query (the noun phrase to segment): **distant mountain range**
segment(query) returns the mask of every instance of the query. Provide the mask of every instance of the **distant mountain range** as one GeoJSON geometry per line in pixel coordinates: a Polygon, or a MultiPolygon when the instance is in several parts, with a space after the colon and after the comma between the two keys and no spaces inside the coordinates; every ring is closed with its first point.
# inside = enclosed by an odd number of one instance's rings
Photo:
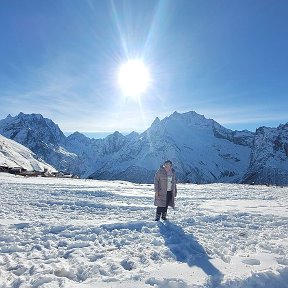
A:
{"type": "Polygon", "coordinates": [[[143,183],[153,183],[154,173],[165,159],[171,159],[176,170],[179,182],[206,183],[222,182],[227,183],[246,183],[288,185],[288,123],[275,128],[259,127],[256,132],[244,131],[233,131],[225,128],[216,122],[194,112],[180,113],[175,112],[162,120],[156,118],[150,127],[144,132],[140,134],[133,132],[125,136],[118,132],[112,134],[103,139],[91,139],[78,132],[66,137],[55,123],[39,114],[20,114],[14,117],[10,115],[0,121],[0,134],[16,141],[31,149],[35,154],[59,170],[65,170],[78,175],[84,178],[122,180],[143,183]]]}

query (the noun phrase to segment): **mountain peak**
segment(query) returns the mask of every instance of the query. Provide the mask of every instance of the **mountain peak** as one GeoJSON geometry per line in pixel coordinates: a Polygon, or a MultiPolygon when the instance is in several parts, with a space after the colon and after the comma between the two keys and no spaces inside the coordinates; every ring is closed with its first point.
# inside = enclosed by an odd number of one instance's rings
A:
{"type": "Polygon", "coordinates": [[[116,131],[112,134],[108,135],[105,139],[109,141],[112,140],[125,138],[125,136],[118,131],[116,131]]]}
{"type": "Polygon", "coordinates": [[[30,118],[35,119],[36,119],[40,120],[45,119],[42,114],[38,114],[40,113],[36,114],[36,113],[26,114],[22,112],[21,112],[15,117],[17,118],[32,119],[30,118]]]}
{"type": "Polygon", "coordinates": [[[112,134],[115,138],[115,136],[119,137],[124,135],[119,132],[119,131],[116,131],[112,134]]]}
{"type": "Polygon", "coordinates": [[[0,133],[4,136],[18,142],[32,150],[35,153],[37,153],[36,146],[38,150],[41,145],[41,141],[50,144],[57,146],[63,144],[66,138],[63,133],[58,126],[51,119],[45,118],[40,114],[27,114],[20,112],[17,116],[13,117],[6,117],[6,119],[0,120],[0,133]]]}
{"type": "Polygon", "coordinates": [[[152,122],[151,126],[154,126],[160,123],[161,122],[159,118],[157,116],[153,122],[152,122]]]}
{"type": "Polygon", "coordinates": [[[176,111],[175,111],[170,115],[173,116],[177,116],[182,115],[176,111]]]}
{"type": "Polygon", "coordinates": [[[178,113],[176,110],[174,113],[167,117],[162,120],[165,125],[173,125],[177,124],[175,122],[183,123],[183,125],[203,127],[211,127],[212,129],[213,124],[216,123],[214,120],[205,118],[204,115],[199,114],[194,111],[184,112],[186,113],[178,113]]]}
{"type": "Polygon", "coordinates": [[[73,133],[66,138],[69,139],[67,138],[71,139],[87,139],[88,137],[81,133],[77,131],[73,133]]]}

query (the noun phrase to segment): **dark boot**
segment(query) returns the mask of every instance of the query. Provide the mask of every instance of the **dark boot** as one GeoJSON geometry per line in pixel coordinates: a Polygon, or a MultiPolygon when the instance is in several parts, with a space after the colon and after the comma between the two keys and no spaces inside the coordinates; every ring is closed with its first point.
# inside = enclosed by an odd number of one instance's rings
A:
{"type": "Polygon", "coordinates": [[[155,221],[159,221],[160,219],[161,214],[157,213],[156,214],[155,221]]]}
{"type": "Polygon", "coordinates": [[[167,212],[163,212],[162,215],[161,219],[162,217],[162,220],[167,220],[167,212]]]}

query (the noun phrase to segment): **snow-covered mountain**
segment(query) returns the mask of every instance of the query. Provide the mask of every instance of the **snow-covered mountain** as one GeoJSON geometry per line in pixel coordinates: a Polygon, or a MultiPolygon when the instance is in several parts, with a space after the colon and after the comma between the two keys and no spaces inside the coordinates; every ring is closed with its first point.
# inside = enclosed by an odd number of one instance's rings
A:
{"type": "Polygon", "coordinates": [[[84,178],[105,179],[113,180],[117,179],[138,182],[152,182],[155,172],[163,161],[168,158],[172,160],[176,169],[179,180],[184,182],[203,183],[223,182],[234,183],[266,183],[288,185],[288,168],[287,164],[288,156],[288,123],[277,128],[260,127],[255,133],[248,131],[234,131],[227,129],[216,122],[194,112],[180,113],[175,112],[162,120],[157,118],[147,130],[141,134],[133,132],[126,137],[117,131],[103,139],[91,139],[78,132],[66,137],[55,123],[36,114],[26,115],[22,113],[15,117],[9,116],[5,119],[0,121],[0,134],[15,140],[28,147],[35,153],[58,169],[65,169],[84,178]]]}
{"type": "Polygon", "coordinates": [[[45,118],[39,114],[25,114],[21,112],[21,113],[13,118],[10,114],[4,119],[0,121],[0,134],[25,146],[35,153],[39,157],[43,159],[48,163],[60,170],[65,170],[77,160],[77,155],[70,152],[65,149],[65,145],[66,137],[60,129],[52,120],[45,118]]]}
{"type": "Polygon", "coordinates": [[[256,130],[249,168],[247,172],[243,178],[243,182],[249,182],[247,183],[255,182],[255,184],[267,183],[269,184],[271,183],[279,185],[288,185],[288,123],[285,125],[281,125],[277,128],[273,128],[261,127],[256,130]]]}
{"type": "Polygon", "coordinates": [[[131,180],[131,176],[135,182],[152,182],[155,171],[164,160],[168,158],[172,160],[177,171],[177,174],[180,181],[189,181],[195,183],[228,182],[240,182],[244,173],[248,169],[253,137],[253,133],[249,132],[234,132],[223,127],[213,120],[208,119],[194,112],[190,112],[182,114],[175,112],[170,116],[160,121],[157,117],[149,129],[123,146],[123,148],[104,162],[106,163],[97,169],[95,173],[91,175],[92,178],[103,179],[118,179],[131,180]]]}
{"type": "Polygon", "coordinates": [[[46,163],[41,159],[38,158],[32,151],[20,144],[1,135],[0,136],[0,166],[4,166],[12,168],[15,167],[20,167],[25,169],[28,171],[37,171],[42,172],[46,169],[52,172],[56,171],[52,166],[46,163]]]}

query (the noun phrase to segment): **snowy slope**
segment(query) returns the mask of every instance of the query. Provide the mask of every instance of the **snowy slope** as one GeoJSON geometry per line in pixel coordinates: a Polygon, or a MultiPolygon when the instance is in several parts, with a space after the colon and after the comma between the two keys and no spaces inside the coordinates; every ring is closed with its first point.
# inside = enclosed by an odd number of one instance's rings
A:
{"type": "Polygon", "coordinates": [[[48,171],[56,171],[52,166],[46,163],[40,159],[36,159],[37,157],[32,151],[20,144],[1,135],[0,136],[0,166],[7,166],[12,168],[15,167],[21,167],[29,171],[44,171],[44,168],[48,169],[48,171]]]}
{"type": "Polygon", "coordinates": [[[0,173],[0,287],[35,287],[132,288],[241,288],[288,288],[288,213],[288,188],[226,184],[214,184],[206,185],[184,184],[178,185],[178,196],[175,211],[167,210],[170,221],[158,223],[153,221],[155,208],[152,204],[154,194],[152,185],[137,185],[128,182],[42,178],[22,178],[0,173]]]}

